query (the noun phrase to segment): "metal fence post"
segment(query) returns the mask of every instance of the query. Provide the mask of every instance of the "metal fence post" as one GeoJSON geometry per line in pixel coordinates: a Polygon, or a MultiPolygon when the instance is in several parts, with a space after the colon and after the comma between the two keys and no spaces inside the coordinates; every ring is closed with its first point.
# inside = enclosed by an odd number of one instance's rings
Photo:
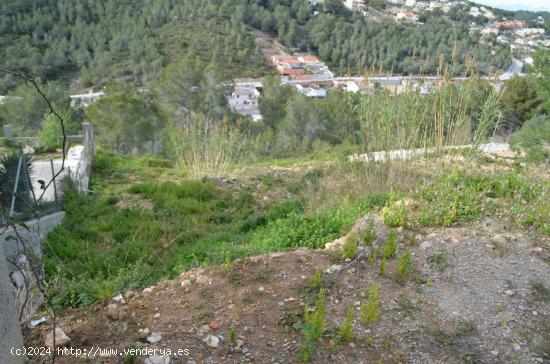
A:
{"type": "Polygon", "coordinates": [[[16,196],[19,180],[21,167],[23,158],[22,156],[22,152],[20,152],[17,170],[15,182],[12,195],[12,199],[11,203],[10,212],[9,216],[12,217],[14,212],[16,196]]]}
{"type": "Polygon", "coordinates": [[[36,205],[36,198],[34,190],[32,186],[32,184],[30,176],[28,172],[27,163],[24,152],[23,154],[22,152],[23,164],[24,170],[26,178],[25,181],[27,189],[30,190],[30,191],[32,195],[34,204],[36,205]]]}
{"type": "Polygon", "coordinates": [[[54,164],[52,159],[50,159],[51,168],[52,174],[53,185],[54,191],[54,196],[56,205],[59,210],[59,204],[57,192],[57,187],[55,177],[54,164]]]}

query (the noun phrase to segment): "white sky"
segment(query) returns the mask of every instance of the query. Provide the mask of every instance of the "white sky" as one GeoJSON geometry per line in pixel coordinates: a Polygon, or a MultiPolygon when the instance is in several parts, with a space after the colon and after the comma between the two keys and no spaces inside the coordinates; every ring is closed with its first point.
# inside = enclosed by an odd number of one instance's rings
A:
{"type": "Polygon", "coordinates": [[[550,0],[473,0],[474,2],[487,5],[498,8],[509,10],[523,10],[542,11],[540,10],[550,11],[550,0]]]}

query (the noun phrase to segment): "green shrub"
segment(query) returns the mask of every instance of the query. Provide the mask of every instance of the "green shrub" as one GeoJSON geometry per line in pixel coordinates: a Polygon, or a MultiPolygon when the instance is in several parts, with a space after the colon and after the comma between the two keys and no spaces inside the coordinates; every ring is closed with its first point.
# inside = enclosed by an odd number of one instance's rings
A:
{"type": "Polygon", "coordinates": [[[384,208],[381,213],[382,218],[385,224],[390,227],[406,227],[407,223],[407,211],[406,207],[402,201],[397,201],[384,208]]]}
{"type": "Polygon", "coordinates": [[[540,163],[542,162],[548,165],[550,160],[550,117],[545,115],[541,115],[527,121],[510,139],[510,143],[513,148],[526,150],[528,159],[534,162],[540,163]]]}
{"type": "Polygon", "coordinates": [[[299,359],[304,362],[309,362],[312,358],[316,351],[318,343],[321,339],[325,329],[325,293],[324,289],[321,289],[316,303],[314,312],[310,312],[309,308],[306,304],[304,311],[304,322],[303,326],[304,336],[304,341],[299,350],[299,359]]]}
{"type": "Polygon", "coordinates": [[[397,236],[395,232],[391,231],[388,235],[386,239],[383,254],[384,259],[388,259],[392,257],[396,254],[397,250],[397,236]]]}
{"type": "Polygon", "coordinates": [[[302,213],[304,210],[303,201],[295,199],[294,200],[284,201],[276,203],[271,206],[266,213],[266,217],[269,221],[273,221],[285,218],[292,213],[302,213]]]}
{"type": "Polygon", "coordinates": [[[353,337],[353,325],[352,327],[353,319],[353,311],[354,311],[353,307],[348,307],[346,311],[346,318],[339,331],[339,342],[343,343],[344,342],[350,341],[353,337]]]}
{"type": "Polygon", "coordinates": [[[374,284],[369,292],[369,298],[367,302],[361,304],[360,309],[360,322],[365,325],[379,322],[380,318],[379,305],[379,301],[378,292],[379,288],[377,284],[374,284]]]}
{"type": "Polygon", "coordinates": [[[443,248],[441,248],[435,253],[428,257],[427,261],[429,266],[432,268],[435,268],[443,272],[448,265],[447,258],[447,250],[443,248]]]}
{"type": "Polygon", "coordinates": [[[370,246],[374,241],[376,237],[376,233],[374,228],[371,224],[363,233],[363,241],[365,245],[370,246]]]}
{"type": "Polygon", "coordinates": [[[397,270],[399,278],[404,279],[404,278],[408,278],[410,275],[411,256],[410,251],[407,250],[405,254],[398,258],[397,270]]]}
{"type": "Polygon", "coordinates": [[[310,281],[308,285],[309,288],[314,289],[319,289],[322,287],[324,272],[322,268],[323,267],[317,267],[314,275],[310,281]]]}
{"type": "Polygon", "coordinates": [[[385,271],[386,267],[387,261],[385,257],[383,257],[380,262],[379,269],[378,271],[379,275],[383,275],[385,271]]]}
{"type": "Polygon", "coordinates": [[[372,248],[369,255],[369,262],[370,264],[374,264],[376,262],[377,250],[376,248],[372,248]]]}
{"type": "Polygon", "coordinates": [[[344,259],[353,259],[357,256],[358,248],[358,244],[357,239],[355,235],[352,235],[347,238],[343,246],[343,255],[344,259]]]}

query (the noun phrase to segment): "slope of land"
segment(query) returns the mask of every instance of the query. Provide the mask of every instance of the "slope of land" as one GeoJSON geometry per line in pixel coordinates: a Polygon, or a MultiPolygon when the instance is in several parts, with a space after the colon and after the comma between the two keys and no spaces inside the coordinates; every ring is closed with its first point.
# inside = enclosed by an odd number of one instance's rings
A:
{"type": "MultiPolygon", "coordinates": [[[[550,241],[548,171],[523,165],[509,155],[504,158],[483,156],[473,161],[454,155],[385,165],[324,162],[299,163],[284,167],[250,167],[232,178],[212,179],[213,185],[195,185],[161,167],[143,168],[160,162],[145,159],[107,167],[104,159],[95,183],[108,205],[106,210],[91,209],[92,224],[73,225],[83,219],[69,207],[65,224],[48,237],[46,265],[49,285],[62,310],[58,323],[72,340],[66,346],[81,349],[96,347],[108,349],[142,348],[171,350],[171,359],[191,363],[294,363],[300,360],[318,363],[382,363],[543,362],[550,359],[549,334],[550,241]],[[226,207],[246,199],[229,223],[226,207]],[[178,240],[177,225],[196,237],[178,240]],[[274,201],[294,206],[284,214],[274,201]],[[167,217],[186,205],[186,215],[167,217]],[[189,355],[174,356],[178,349],[189,349],[189,355]],[[190,205],[208,209],[193,214],[190,205]],[[157,216],[167,219],[155,229],[157,216]],[[303,208],[292,205],[300,195],[303,208]],[[144,248],[146,243],[154,246],[154,253],[144,248]],[[192,186],[194,201],[186,192],[192,186]],[[144,178],[150,181],[148,186],[138,182],[144,178]],[[99,257],[106,267],[94,261],[99,257]]],[[[26,333],[27,344],[42,345],[52,328],[51,321],[26,333]]],[[[121,363],[121,357],[89,358],[107,363],[121,363]]],[[[58,357],[60,363],[74,363],[74,356],[58,357]]],[[[141,362],[142,358],[127,356],[125,362],[141,362]]]]}
{"type": "MultiPolygon", "coordinates": [[[[176,350],[185,347],[191,352],[187,359],[200,363],[287,363],[296,362],[304,339],[301,324],[305,305],[313,306],[318,292],[311,284],[317,266],[325,271],[322,286],[326,291],[325,333],[312,362],[351,363],[388,363],[537,362],[549,359],[548,334],[550,330],[548,304],[550,280],[550,240],[531,231],[511,229],[496,218],[447,229],[399,230],[397,256],[410,249],[412,257],[411,276],[405,279],[397,278],[397,264],[395,258],[389,261],[384,275],[379,273],[380,259],[369,260],[369,250],[383,247],[387,229],[377,228],[378,242],[370,246],[360,246],[360,257],[346,263],[336,250],[301,250],[287,253],[274,253],[233,261],[230,266],[186,271],[177,279],[125,294],[122,302],[109,301],[86,310],[72,310],[63,315],[61,325],[72,339],[71,347],[83,349],[92,345],[107,348],[145,347],[176,350]],[[364,325],[360,321],[360,305],[368,300],[368,291],[375,284],[379,284],[380,322],[364,325]],[[353,337],[348,343],[338,343],[337,336],[345,317],[346,307],[353,307],[353,337]],[[155,344],[147,343],[143,330],[160,333],[162,340],[155,344]],[[205,342],[209,334],[221,341],[215,348],[205,342]]],[[[368,224],[363,220],[353,232],[363,234],[368,224]]],[[[102,362],[119,363],[119,358],[103,359],[102,362]]],[[[71,363],[73,359],[61,357],[58,362],[71,363]]]]}

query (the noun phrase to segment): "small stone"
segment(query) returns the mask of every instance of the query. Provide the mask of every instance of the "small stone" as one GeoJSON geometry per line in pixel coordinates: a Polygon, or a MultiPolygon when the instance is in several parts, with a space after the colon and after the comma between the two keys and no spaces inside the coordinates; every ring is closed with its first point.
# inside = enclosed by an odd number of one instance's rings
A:
{"type": "Polygon", "coordinates": [[[241,351],[244,355],[245,354],[249,353],[250,350],[248,348],[244,347],[244,349],[243,347],[241,351]]]}
{"type": "Polygon", "coordinates": [[[118,304],[109,304],[107,307],[107,312],[106,314],[109,319],[114,321],[119,320],[120,316],[120,311],[118,306],[116,305],[118,304]]]}
{"type": "Polygon", "coordinates": [[[493,356],[498,356],[499,352],[496,350],[494,350],[490,352],[493,356]]]}
{"type": "Polygon", "coordinates": [[[196,283],[201,285],[208,284],[209,284],[210,281],[208,277],[203,275],[197,275],[195,278],[196,283]]]}
{"type": "Polygon", "coordinates": [[[166,355],[164,356],[156,355],[152,355],[154,356],[149,356],[146,360],[145,358],[144,364],[170,364],[171,361],[170,356],[166,355]]]}
{"type": "Polygon", "coordinates": [[[244,345],[244,341],[242,339],[238,339],[236,344],[236,348],[239,349],[244,345]]]}
{"type": "Polygon", "coordinates": [[[490,249],[495,249],[495,245],[493,244],[489,244],[491,243],[485,245],[485,246],[490,249]]]}
{"type": "Polygon", "coordinates": [[[277,303],[279,307],[284,307],[285,305],[284,301],[280,301],[277,303]]]}
{"type": "Polygon", "coordinates": [[[148,287],[142,290],[144,291],[141,292],[146,293],[152,293],[153,291],[153,287],[148,287]]]}
{"type": "Polygon", "coordinates": [[[508,289],[504,291],[504,294],[507,296],[511,297],[515,294],[513,290],[509,289],[508,289]]]}
{"type": "MultiPolygon", "coordinates": [[[[67,345],[71,340],[67,335],[60,327],[56,327],[55,330],[55,347],[62,347],[67,345]]],[[[45,341],[45,346],[52,348],[54,347],[54,334],[50,331],[52,330],[48,330],[48,333],[46,334],[45,341]]]]}
{"type": "Polygon", "coordinates": [[[214,320],[215,321],[211,321],[209,325],[210,329],[215,330],[219,329],[220,325],[218,322],[214,320]]]}
{"type": "Polygon", "coordinates": [[[187,280],[183,280],[181,283],[181,287],[185,287],[183,288],[191,286],[192,282],[190,280],[186,279],[187,280]]]}
{"type": "Polygon", "coordinates": [[[538,312],[536,311],[532,311],[532,314],[535,316],[539,315],[538,314],[538,312]]]}
{"type": "Polygon", "coordinates": [[[199,333],[200,335],[204,335],[208,333],[209,331],[210,333],[210,326],[205,324],[203,325],[199,328],[199,333]]]}
{"type": "Polygon", "coordinates": [[[152,332],[150,336],[147,337],[147,341],[152,344],[154,344],[160,342],[162,339],[162,337],[160,333],[156,332],[152,332]]]}
{"type": "Polygon", "coordinates": [[[324,273],[331,274],[336,273],[342,269],[342,265],[339,265],[336,264],[332,265],[324,271],[326,272],[324,273]]]}
{"type": "Polygon", "coordinates": [[[533,250],[531,251],[539,253],[543,251],[542,247],[535,247],[531,249],[533,250]]]}
{"type": "Polygon", "coordinates": [[[356,344],[352,342],[350,342],[349,345],[351,348],[355,348],[356,346],[356,344]]]}
{"type": "Polygon", "coordinates": [[[147,338],[149,336],[150,332],[151,331],[147,328],[142,328],[144,329],[139,329],[138,333],[140,338],[143,339],[147,338]]]}
{"type": "Polygon", "coordinates": [[[203,341],[209,346],[215,348],[217,348],[219,345],[220,341],[218,337],[214,335],[208,335],[203,341]]]}
{"type": "Polygon", "coordinates": [[[123,296],[121,295],[123,294],[119,294],[112,298],[114,299],[113,300],[116,302],[120,302],[124,300],[123,296]]]}
{"type": "Polygon", "coordinates": [[[432,243],[428,241],[425,241],[420,244],[420,248],[423,250],[425,250],[432,247],[432,243]]]}
{"type": "Polygon", "coordinates": [[[258,289],[259,292],[263,293],[265,290],[263,286],[260,286],[258,289]]]}
{"type": "Polygon", "coordinates": [[[160,313],[156,313],[153,317],[156,319],[160,318],[161,314],[160,316],[160,313]]]}
{"type": "Polygon", "coordinates": [[[521,348],[521,346],[517,343],[513,343],[513,348],[515,351],[519,351],[521,348]]]}

